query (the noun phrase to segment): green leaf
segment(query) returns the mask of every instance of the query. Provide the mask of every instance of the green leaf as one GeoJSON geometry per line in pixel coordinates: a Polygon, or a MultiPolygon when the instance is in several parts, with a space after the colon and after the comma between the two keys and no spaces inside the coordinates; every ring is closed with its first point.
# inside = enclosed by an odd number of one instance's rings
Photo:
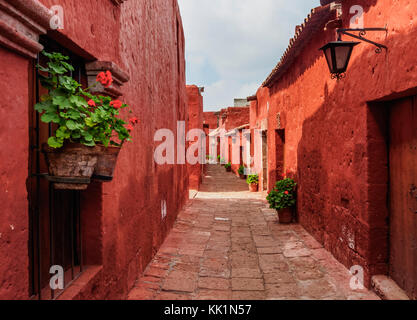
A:
{"type": "Polygon", "coordinates": [[[82,133],[83,135],[85,140],[89,142],[89,141],[93,141],[93,136],[88,132],[84,132],[82,133]]]}
{"type": "Polygon", "coordinates": [[[92,140],[90,141],[83,141],[82,143],[87,146],[91,146],[92,147],[96,145],[94,141],[92,140]]]}
{"type": "Polygon", "coordinates": [[[67,109],[72,107],[72,105],[70,101],[67,97],[63,96],[56,96],[52,98],[53,104],[54,104],[60,107],[60,109],[67,109]]]}
{"type": "Polygon", "coordinates": [[[70,101],[76,105],[76,106],[81,107],[87,107],[88,105],[88,104],[84,98],[80,96],[71,96],[70,99],[70,101]]]}
{"type": "Polygon", "coordinates": [[[50,137],[48,140],[48,145],[52,148],[61,148],[63,145],[63,139],[58,138],[54,137],[50,137]]]}
{"type": "Polygon", "coordinates": [[[86,117],[85,122],[87,125],[87,126],[92,127],[94,127],[96,125],[92,119],[91,118],[87,118],[86,117]]]}
{"type": "Polygon", "coordinates": [[[42,122],[47,123],[51,123],[51,122],[55,123],[59,123],[60,122],[60,118],[58,114],[49,112],[46,112],[41,118],[42,122]]]}
{"type": "Polygon", "coordinates": [[[77,130],[76,131],[72,131],[71,134],[72,139],[75,139],[76,140],[81,138],[81,132],[77,130]]]}
{"type": "Polygon", "coordinates": [[[68,119],[69,118],[75,120],[77,120],[81,118],[82,116],[79,112],[74,110],[71,110],[66,113],[68,119]]]}
{"type": "Polygon", "coordinates": [[[68,129],[72,131],[72,130],[76,130],[80,128],[79,127],[78,125],[75,121],[71,120],[68,120],[66,123],[66,127],[67,125],[68,129]]]}
{"type": "Polygon", "coordinates": [[[48,74],[50,70],[49,69],[49,68],[44,67],[39,64],[37,64],[36,68],[37,66],[38,70],[40,70],[42,72],[48,72],[48,74]]]}
{"type": "Polygon", "coordinates": [[[56,131],[56,137],[59,138],[65,139],[69,139],[71,135],[67,128],[68,127],[62,126],[56,131]]]}
{"type": "Polygon", "coordinates": [[[75,70],[73,66],[70,64],[66,62],[61,62],[62,65],[69,71],[73,71],[75,70]]]}
{"type": "Polygon", "coordinates": [[[63,74],[67,73],[67,72],[66,68],[61,65],[60,63],[56,62],[48,62],[48,65],[52,73],[59,74],[63,74]]]}
{"type": "Polygon", "coordinates": [[[34,107],[37,112],[41,113],[45,111],[51,111],[50,109],[51,105],[50,101],[43,101],[45,102],[36,103],[34,107]]]}

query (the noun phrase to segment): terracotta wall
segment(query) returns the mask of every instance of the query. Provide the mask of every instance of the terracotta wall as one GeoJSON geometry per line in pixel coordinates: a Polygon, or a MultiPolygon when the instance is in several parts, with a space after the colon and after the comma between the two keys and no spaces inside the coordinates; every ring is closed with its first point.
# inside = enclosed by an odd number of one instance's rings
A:
{"type": "MultiPolygon", "coordinates": [[[[133,142],[125,145],[120,155],[113,182],[101,185],[93,185],[83,195],[84,226],[99,225],[101,230],[89,230],[98,236],[93,242],[86,238],[85,259],[98,266],[89,270],[86,276],[64,294],[63,298],[99,298],[116,299],[123,298],[156,252],[173,224],[177,214],[188,198],[188,178],[186,165],[172,165],[158,166],[152,158],[156,144],[153,139],[157,129],[166,128],[176,132],[177,121],[189,118],[186,103],[185,78],[184,35],[177,0],[167,0],[152,2],[140,0],[126,1],[119,7],[109,0],[86,0],[81,2],[69,0],[40,0],[47,7],[58,4],[64,8],[65,18],[64,30],[57,32],[48,32],[49,36],[76,53],[88,58],[114,62],[130,76],[130,81],[122,87],[123,95],[120,99],[129,104],[142,123],[133,133],[133,142]],[[163,199],[167,201],[167,217],[163,220],[161,214],[161,203],[163,199]],[[88,244],[95,242],[95,246],[89,248],[88,244]]],[[[3,147],[0,153],[0,200],[3,208],[0,220],[0,299],[24,299],[29,297],[28,262],[28,211],[27,192],[25,184],[28,172],[28,109],[34,107],[29,104],[29,93],[32,88],[28,81],[29,59],[7,49],[0,48],[0,84],[2,88],[0,138],[3,147]]],[[[30,7],[32,0],[25,3],[30,7]]]]}
{"type": "Polygon", "coordinates": [[[29,100],[28,93],[28,70],[29,64],[27,60],[0,47],[0,83],[2,94],[2,98],[0,104],[1,123],[0,128],[0,142],[2,146],[0,153],[0,202],[2,206],[2,213],[0,217],[0,298],[27,298],[29,281],[28,276],[28,251],[27,244],[29,232],[28,209],[26,186],[26,181],[28,173],[28,142],[29,130],[27,125],[29,100]]]}
{"type": "MultiPolygon", "coordinates": [[[[189,119],[189,130],[196,129],[203,131],[203,98],[198,87],[194,85],[187,86],[188,107],[189,119]]],[[[187,163],[190,181],[189,186],[191,190],[196,190],[198,191],[202,182],[203,168],[203,164],[199,163],[194,165],[187,163]]],[[[194,143],[190,143],[191,146],[194,143]]],[[[203,139],[203,137],[200,138],[203,139]]]]}
{"type": "Polygon", "coordinates": [[[298,195],[298,218],[302,225],[309,231],[340,261],[349,268],[355,265],[364,266],[366,274],[366,284],[369,284],[369,276],[375,274],[386,274],[388,265],[388,221],[387,194],[388,182],[386,153],[377,148],[382,140],[378,120],[378,111],[370,110],[371,101],[389,100],[415,93],[417,86],[417,74],[415,70],[417,57],[414,53],[417,49],[417,26],[410,13],[417,11],[417,4],[406,1],[375,0],[353,1],[343,1],[343,26],[348,28],[350,20],[349,10],[352,5],[361,4],[365,10],[364,18],[366,27],[388,27],[388,33],[367,33],[369,38],[387,45],[390,50],[376,55],[374,46],[364,43],[355,48],[346,77],[340,81],[331,80],[325,58],[317,49],[336,38],[333,30],[317,32],[286,73],[270,88],[261,88],[257,94],[258,101],[251,102],[251,128],[261,128],[263,119],[267,119],[268,140],[270,189],[276,180],[277,161],[276,156],[276,129],[285,129],[285,169],[295,172],[299,184],[298,195]],[[280,126],[278,122],[278,112],[280,116],[280,126]]]}

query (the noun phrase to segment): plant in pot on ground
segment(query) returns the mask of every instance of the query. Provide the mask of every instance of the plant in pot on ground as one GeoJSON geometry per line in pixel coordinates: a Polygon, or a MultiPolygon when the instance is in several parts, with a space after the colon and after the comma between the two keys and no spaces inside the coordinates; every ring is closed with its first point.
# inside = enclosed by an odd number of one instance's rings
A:
{"type": "Polygon", "coordinates": [[[253,175],[249,175],[246,181],[249,186],[249,190],[252,192],[256,192],[258,191],[259,179],[259,175],[257,174],[251,174],[253,175]]]}
{"type": "MultiPolygon", "coordinates": [[[[119,151],[125,141],[131,141],[130,133],[138,122],[137,118],[132,117],[128,123],[118,117],[121,110],[127,108],[127,105],[118,100],[113,100],[109,97],[92,95],[89,91],[90,88],[84,90],[81,85],[68,75],[75,69],[68,62],[69,58],[58,53],[52,53],[42,52],[49,60],[46,66],[38,65],[41,84],[49,93],[41,97],[41,101],[35,105],[35,110],[40,113],[42,122],[52,125],[53,134],[42,147],[48,165],[49,175],[54,177],[55,188],[62,189],[83,190],[87,188],[89,180],[95,171],[98,176],[105,176],[110,180],[119,151]],[[58,179],[66,180],[59,184],[58,179]],[[81,184],[76,181],[83,181],[81,184]]],[[[107,71],[98,74],[96,86],[99,82],[105,87],[110,87],[113,81],[111,72],[107,71]]]]}
{"type": "Polygon", "coordinates": [[[241,179],[245,179],[246,178],[245,173],[245,167],[242,165],[241,165],[238,170],[238,173],[241,179]]]}
{"type": "Polygon", "coordinates": [[[277,210],[279,217],[279,222],[286,224],[291,223],[293,218],[293,209],[296,204],[296,188],[297,184],[293,179],[289,178],[284,178],[280,181],[276,182],[275,188],[268,194],[267,199],[270,205],[270,208],[277,210]]]}
{"type": "Polygon", "coordinates": [[[224,166],[227,172],[231,172],[232,170],[232,165],[229,161],[229,163],[226,163],[224,166]]]}

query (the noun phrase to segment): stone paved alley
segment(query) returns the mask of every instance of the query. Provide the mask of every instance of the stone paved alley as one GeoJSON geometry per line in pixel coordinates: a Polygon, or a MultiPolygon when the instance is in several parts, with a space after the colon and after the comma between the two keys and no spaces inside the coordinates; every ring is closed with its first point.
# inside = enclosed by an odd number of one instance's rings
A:
{"type": "Polygon", "coordinates": [[[352,291],[349,285],[351,277],[349,271],[335,259],[299,225],[278,225],[276,212],[268,208],[264,193],[249,193],[246,182],[229,173],[225,173],[224,168],[212,165],[209,168],[200,192],[196,194],[179,216],[174,228],[136,286],[129,294],[129,299],[136,300],[252,300],[275,299],[378,299],[376,295],[366,290],[360,291],[352,291]]]}

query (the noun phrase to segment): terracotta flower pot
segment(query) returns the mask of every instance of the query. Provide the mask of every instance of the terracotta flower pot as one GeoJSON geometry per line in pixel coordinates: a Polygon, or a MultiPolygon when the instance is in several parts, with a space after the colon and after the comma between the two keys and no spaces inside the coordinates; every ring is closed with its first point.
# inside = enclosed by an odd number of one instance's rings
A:
{"type": "Polygon", "coordinates": [[[45,155],[46,163],[47,161],[49,175],[48,179],[54,183],[54,188],[61,190],[86,190],[89,184],[98,160],[98,155],[100,152],[100,147],[88,147],[82,144],[70,143],[66,143],[62,148],[56,149],[50,147],[46,144],[42,145],[42,150],[45,155]]]}
{"type": "Polygon", "coordinates": [[[282,224],[289,224],[292,222],[293,218],[292,209],[290,208],[285,208],[287,209],[278,210],[279,223],[282,224]]]}
{"type": "Polygon", "coordinates": [[[258,184],[250,184],[249,187],[250,192],[258,192],[258,184]]]}
{"type": "Polygon", "coordinates": [[[95,169],[93,178],[105,182],[109,182],[113,180],[114,171],[121,148],[120,147],[110,146],[106,148],[104,145],[99,146],[100,150],[98,157],[98,161],[95,169]]]}

